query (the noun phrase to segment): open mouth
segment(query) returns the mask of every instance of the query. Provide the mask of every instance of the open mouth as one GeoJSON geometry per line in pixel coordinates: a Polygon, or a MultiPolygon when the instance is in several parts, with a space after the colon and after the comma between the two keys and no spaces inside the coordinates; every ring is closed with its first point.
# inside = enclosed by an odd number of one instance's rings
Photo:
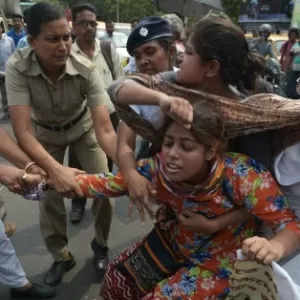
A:
{"type": "Polygon", "coordinates": [[[171,174],[174,174],[181,170],[181,169],[178,165],[171,163],[167,163],[166,166],[166,171],[171,174]]]}

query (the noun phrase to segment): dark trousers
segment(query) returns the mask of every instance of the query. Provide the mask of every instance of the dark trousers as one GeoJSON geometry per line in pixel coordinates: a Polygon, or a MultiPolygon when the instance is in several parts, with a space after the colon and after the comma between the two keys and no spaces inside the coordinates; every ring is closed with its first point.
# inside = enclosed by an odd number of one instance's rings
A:
{"type": "Polygon", "coordinates": [[[286,92],[288,98],[293,99],[300,99],[300,90],[298,87],[296,91],[296,88],[298,84],[300,88],[300,82],[297,81],[300,81],[300,71],[295,71],[291,70],[289,71],[288,71],[286,76],[287,81],[286,92]],[[298,93],[297,91],[298,89],[298,93]]]}
{"type": "MultiPolygon", "coordinates": [[[[72,150],[72,147],[70,147],[69,150],[69,160],[68,162],[70,167],[79,169],[81,170],[82,168],[80,164],[78,159],[75,154],[72,150]]],[[[73,199],[72,200],[72,206],[75,207],[85,208],[87,199],[85,198],[75,198],[73,199]]],[[[119,118],[116,112],[115,112],[110,115],[110,117],[111,121],[114,128],[117,131],[118,126],[119,122],[119,118]]],[[[109,173],[110,172],[112,172],[113,168],[113,161],[108,157],[107,156],[108,162],[109,173]]]]}
{"type": "Polygon", "coordinates": [[[4,116],[5,117],[9,117],[8,103],[7,99],[7,95],[6,91],[5,82],[2,78],[0,81],[0,90],[2,101],[2,105],[4,116]]]}

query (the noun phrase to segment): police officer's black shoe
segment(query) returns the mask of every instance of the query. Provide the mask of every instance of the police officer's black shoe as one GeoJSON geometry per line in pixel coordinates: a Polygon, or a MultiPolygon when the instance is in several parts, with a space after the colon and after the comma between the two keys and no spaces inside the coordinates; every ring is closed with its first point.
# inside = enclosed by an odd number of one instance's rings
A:
{"type": "Polygon", "coordinates": [[[72,207],[72,209],[70,213],[70,219],[72,224],[77,224],[81,222],[83,218],[85,210],[85,208],[77,207],[72,207]]]}
{"type": "Polygon", "coordinates": [[[81,198],[75,197],[77,198],[72,199],[72,209],[70,213],[70,219],[72,224],[80,223],[83,218],[85,210],[86,202],[87,204],[87,199],[85,198],[81,198]]]}
{"type": "Polygon", "coordinates": [[[95,238],[94,238],[91,243],[91,247],[94,253],[93,263],[96,270],[100,270],[101,271],[106,270],[109,262],[109,257],[108,253],[109,251],[108,247],[105,247],[101,246],[97,243],[95,238]]]}
{"type": "Polygon", "coordinates": [[[44,284],[52,286],[55,286],[61,283],[66,273],[72,269],[76,264],[76,261],[74,257],[71,253],[69,253],[70,257],[69,259],[60,261],[59,262],[55,261],[47,272],[44,279],[44,284]]]}
{"type": "Polygon", "coordinates": [[[55,297],[56,293],[56,291],[54,287],[50,287],[50,286],[33,283],[31,283],[31,286],[27,289],[16,289],[14,288],[10,289],[10,291],[11,299],[20,298],[25,299],[29,298],[30,299],[47,299],[55,297]]]}

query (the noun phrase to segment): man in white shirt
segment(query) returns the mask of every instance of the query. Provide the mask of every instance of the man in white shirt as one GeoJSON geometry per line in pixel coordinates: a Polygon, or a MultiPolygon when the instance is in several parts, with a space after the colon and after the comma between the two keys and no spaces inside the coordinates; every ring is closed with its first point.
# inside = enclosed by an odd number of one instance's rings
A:
{"type": "MultiPolygon", "coordinates": [[[[73,28],[73,32],[76,37],[76,39],[72,47],[72,51],[81,56],[93,62],[104,82],[106,90],[113,81],[124,74],[120,58],[113,44],[108,40],[99,41],[96,37],[97,28],[96,13],[95,7],[89,3],[81,3],[72,8],[73,28]]],[[[82,219],[85,209],[86,199],[73,199],[72,204],[72,209],[70,217],[72,223],[79,223],[82,219]]],[[[109,100],[108,106],[112,123],[115,129],[117,128],[119,121],[113,105],[109,100]]],[[[69,148],[69,165],[76,168],[81,169],[78,161],[71,148],[69,148]]],[[[109,158],[108,163],[109,171],[112,171],[113,163],[109,158]]]]}

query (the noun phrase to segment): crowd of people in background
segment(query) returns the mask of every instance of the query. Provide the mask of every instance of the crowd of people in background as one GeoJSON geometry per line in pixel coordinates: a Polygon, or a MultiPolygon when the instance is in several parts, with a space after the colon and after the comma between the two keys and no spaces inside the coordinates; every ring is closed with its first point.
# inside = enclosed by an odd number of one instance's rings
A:
{"type": "MultiPolygon", "coordinates": [[[[23,16],[13,16],[13,28],[5,34],[4,24],[0,24],[0,87],[5,121],[10,120],[17,143],[4,131],[0,130],[0,154],[17,167],[0,166],[0,182],[12,192],[21,194],[25,198],[39,201],[39,221],[42,238],[53,261],[46,273],[42,284],[30,283],[17,257],[9,236],[14,232],[14,224],[4,223],[6,213],[4,201],[0,198],[0,281],[10,287],[12,298],[46,299],[56,297],[55,287],[61,283],[66,273],[74,268],[77,261],[68,246],[67,217],[63,196],[72,200],[71,223],[79,223],[84,216],[87,198],[93,198],[92,210],[95,218],[95,235],[90,245],[93,252],[93,264],[97,271],[105,271],[100,293],[101,299],[109,300],[224,299],[232,292],[229,279],[237,259],[236,251],[241,248],[246,258],[268,265],[287,257],[299,248],[300,222],[298,205],[290,206],[281,189],[299,200],[299,193],[287,188],[300,183],[284,176],[293,172],[290,144],[283,149],[276,168],[272,165],[273,153],[273,142],[267,128],[259,136],[240,129],[240,137],[232,136],[228,145],[227,132],[229,127],[219,110],[208,104],[210,98],[220,100],[220,108],[228,100],[245,102],[252,95],[275,92],[276,83],[267,81],[267,57],[277,60],[269,39],[273,29],[268,23],[261,26],[258,36],[247,42],[241,29],[226,16],[210,12],[187,33],[182,19],[174,14],[133,19],[126,47],[129,57],[127,66],[123,68],[116,46],[114,21],[105,21],[106,33],[101,39],[97,38],[97,13],[95,7],[87,2],[72,6],[72,28],[60,8],[46,2],[40,2],[27,9],[23,16]],[[150,233],[121,253],[113,261],[109,260],[109,238],[115,203],[113,198],[128,194],[131,200],[130,211],[135,205],[143,221],[147,210],[157,221],[150,233]],[[274,234],[268,238],[260,232],[261,224],[258,219],[272,227],[274,234]],[[138,129],[145,134],[137,156],[135,148],[138,129]],[[199,100],[189,102],[190,91],[197,93],[199,100]],[[69,166],[64,166],[64,155],[69,149],[69,166]],[[111,173],[114,166],[119,169],[119,173],[111,173]],[[281,169],[281,158],[287,170],[281,169]]],[[[286,95],[291,99],[300,99],[300,30],[292,27],[288,33],[289,40],[282,45],[280,64],[286,78],[286,95]]],[[[298,139],[292,146],[299,147],[298,139]]]]}

